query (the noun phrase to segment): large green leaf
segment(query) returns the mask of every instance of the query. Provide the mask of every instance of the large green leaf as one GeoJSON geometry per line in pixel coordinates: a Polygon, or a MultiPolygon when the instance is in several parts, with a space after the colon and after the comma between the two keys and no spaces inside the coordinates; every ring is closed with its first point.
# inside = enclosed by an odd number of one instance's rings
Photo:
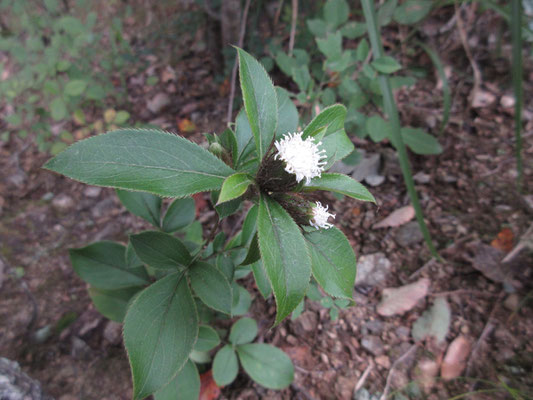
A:
{"type": "Polygon", "coordinates": [[[136,286],[142,286],[149,283],[148,276],[143,267],[130,268],[126,265],[125,256],[126,249],[125,246],[113,242],[104,241],[94,243],[82,248],[69,250],[70,257],[72,265],[77,274],[86,282],[96,288],[110,290],[136,286]]]}
{"type": "Polygon", "coordinates": [[[265,387],[272,389],[282,389],[290,385],[294,377],[294,367],[289,357],[281,350],[273,346],[262,343],[254,343],[241,345],[237,347],[239,358],[243,367],[253,380],[265,387]]]}
{"type": "Polygon", "coordinates": [[[175,199],[168,208],[163,219],[162,227],[165,232],[173,232],[182,229],[192,223],[195,217],[195,201],[191,198],[185,198],[181,199],[175,199]]]}
{"type": "Polygon", "coordinates": [[[134,192],[117,189],[116,192],[119,199],[126,209],[135,215],[144,219],[156,227],[160,227],[160,218],[161,198],[150,193],[134,192]]]}
{"type": "Polygon", "coordinates": [[[218,204],[226,202],[237,198],[244,194],[248,188],[253,182],[246,173],[237,173],[230,176],[224,181],[220,194],[218,198],[218,204]]]}
{"type": "Polygon", "coordinates": [[[224,274],[215,267],[210,264],[203,262],[196,262],[188,269],[192,287],[197,296],[209,307],[213,309],[227,314],[231,314],[233,296],[231,287],[224,274]]]}
{"type": "Polygon", "coordinates": [[[352,248],[349,242],[342,232],[333,226],[332,228],[309,231],[304,234],[309,249],[311,253],[313,275],[322,288],[329,294],[336,297],[342,297],[351,299],[356,275],[356,259],[352,248]]]}
{"type": "Polygon", "coordinates": [[[346,175],[338,173],[324,173],[319,177],[313,178],[309,184],[305,186],[304,190],[323,190],[335,192],[343,194],[358,200],[376,202],[374,196],[360,183],[346,175]]]}
{"type": "Polygon", "coordinates": [[[234,350],[231,346],[227,345],[219,350],[216,355],[213,362],[213,377],[218,386],[224,386],[232,383],[235,379],[238,373],[238,361],[237,356],[234,350]]]}
{"type": "Polygon", "coordinates": [[[260,158],[265,154],[271,142],[276,131],[277,123],[277,98],[275,89],[270,78],[261,64],[249,54],[240,48],[237,48],[239,61],[239,73],[244,103],[245,108],[254,138],[257,152],[260,158]]]}
{"type": "Polygon", "coordinates": [[[352,152],[354,147],[352,143],[345,133],[344,127],[344,123],[346,116],[346,108],[342,105],[336,104],[322,110],[306,127],[303,132],[302,138],[304,139],[310,136],[316,139],[314,141],[322,141],[320,148],[326,150],[327,160],[326,169],[330,167],[334,162],[343,158],[352,152]]]}
{"type": "Polygon", "coordinates": [[[299,119],[298,112],[293,102],[290,98],[288,92],[284,89],[279,87],[275,87],[277,97],[278,101],[278,120],[276,132],[276,137],[280,137],[290,132],[296,132],[298,127],[299,119]]]}
{"type": "Polygon", "coordinates": [[[177,238],[167,233],[155,231],[147,231],[134,235],[130,235],[130,241],[138,257],[146,264],[157,269],[177,269],[181,266],[187,266],[192,260],[188,250],[182,242],[177,238]]]}
{"type": "Polygon", "coordinates": [[[88,290],[89,295],[96,308],[102,315],[111,320],[122,323],[126,314],[129,302],[132,298],[142,288],[138,287],[134,287],[114,290],[104,290],[90,287],[88,290]]]}
{"type": "Polygon", "coordinates": [[[180,372],[172,379],[168,385],[158,391],[154,395],[154,400],[198,400],[200,393],[201,381],[195,364],[190,360],[188,360],[180,372]]]}
{"type": "Polygon", "coordinates": [[[300,229],[287,212],[274,200],[262,194],[260,201],[258,221],[259,244],[264,266],[272,286],[276,300],[277,307],[276,324],[282,321],[297,306],[304,296],[309,283],[311,268],[311,261],[300,229]]]}
{"type": "Polygon", "coordinates": [[[76,143],[46,163],[44,167],[79,181],[95,185],[150,192],[158,195],[172,197],[184,197],[197,192],[215,190],[220,188],[225,178],[234,172],[229,166],[203,148],[179,136],[163,131],[144,129],[121,129],[87,139],[76,143]]]}
{"type": "Polygon", "coordinates": [[[133,378],[133,396],[134,400],[142,399],[162,388],[171,381],[185,364],[197,339],[198,331],[198,317],[195,304],[184,273],[173,273],[153,284],[138,295],[128,310],[124,325],[124,340],[131,366],[133,378]]]}

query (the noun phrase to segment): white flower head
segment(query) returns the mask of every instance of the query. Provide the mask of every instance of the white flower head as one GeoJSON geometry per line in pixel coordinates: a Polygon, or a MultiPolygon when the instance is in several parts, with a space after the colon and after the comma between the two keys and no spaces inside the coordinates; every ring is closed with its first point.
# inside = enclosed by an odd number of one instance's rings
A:
{"type": "Polygon", "coordinates": [[[285,134],[279,141],[275,142],[275,146],[278,152],[274,158],[280,159],[285,162],[285,170],[289,173],[296,175],[297,183],[305,179],[308,185],[313,177],[320,177],[326,163],[327,162],[322,160],[325,156],[325,150],[319,150],[321,143],[315,144],[314,139],[309,137],[302,141],[303,132],[285,134]]]}
{"type": "Polygon", "coordinates": [[[335,218],[335,214],[329,213],[328,210],[329,206],[323,207],[320,202],[316,202],[316,205],[312,209],[312,217],[310,220],[310,225],[315,228],[318,229],[322,228],[327,229],[331,228],[333,226],[331,223],[327,222],[329,217],[335,218]]]}

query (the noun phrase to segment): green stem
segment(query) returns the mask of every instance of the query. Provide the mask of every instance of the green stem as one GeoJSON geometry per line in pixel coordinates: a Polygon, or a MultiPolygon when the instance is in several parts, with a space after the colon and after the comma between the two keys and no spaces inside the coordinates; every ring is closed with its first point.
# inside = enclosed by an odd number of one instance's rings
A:
{"type": "MultiPolygon", "coordinates": [[[[415,187],[406,148],[401,135],[401,129],[398,110],[393,95],[389,79],[386,75],[379,74],[379,83],[383,96],[384,110],[390,121],[393,128],[390,140],[398,152],[401,169],[410,199],[415,210],[416,217],[428,248],[434,257],[439,257],[424,219],[423,213],[415,187]]],[[[366,22],[373,53],[374,59],[378,59],[384,55],[374,7],[372,0],[361,0],[362,7],[366,22]]]]}
{"type": "Polygon", "coordinates": [[[515,151],[517,171],[517,186],[519,191],[521,190],[523,178],[522,151],[522,138],[521,134],[522,122],[523,90],[522,83],[522,76],[523,72],[522,63],[522,31],[521,27],[522,15],[522,9],[521,0],[511,0],[511,26],[512,48],[512,81],[515,99],[515,113],[514,117],[515,121],[515,151]]]}

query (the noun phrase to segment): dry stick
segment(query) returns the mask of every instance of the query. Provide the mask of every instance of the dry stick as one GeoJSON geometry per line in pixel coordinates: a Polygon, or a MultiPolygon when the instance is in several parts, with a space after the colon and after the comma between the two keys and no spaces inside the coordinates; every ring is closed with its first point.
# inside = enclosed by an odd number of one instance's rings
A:
{"type": "Polygon", "coordinates": [[[470,94],[469,106],[471,106],[476,94],[480,89],[482,77],[481,76],[481,72],[478,65],[474,59],[470,50],[468,43],[467,34],[460,14],[460,10],[456,0],[455,5],[455,11],[456,21],[460,38],[467,57],[470,63],[473,70],[474,78],[474,86],[470,94]]]}
{"type": "MultiPolygon", "coordinates": [[[[226,120],[228,124],[231,122],[233,110],[233,103],[235,95],[236,78],[238,63],[238,53],[235,58],[235,63],[232,70],[231,83],[230,95],[226,120]]],[[[245,6],[243,12],[241,21],[241,25],[239,34],[238,47],[242,48],[246,29],[246,23],[248,12],[250,6],[251,0],[246,0],[245,6]]]]}
{"type": "Polygon", "coordinates": [[[371,362],[365,370],[359,379],[354,389],[354,392],[356,392],[363,387],[364,383],[365,383],[368,376],[373,369],[374,368],[374,364],[371,362]]]}
{"type": "Polygon", "coordinates": [[[485,340],[487,336],[491,333],[494,328],[494,324],[491,322],[504,294],[503,289],[496,300],[482,332],[475,344],[468,360],[467,365],[465,376],[467,377],[471,376],[473,362],[477,356],[481,345],[485,340]]]}
{"type": "Polygon", "coordinates": [[[388,393],[390,389],[391,381],[393,373],[397,366],[410,356],[416,349],[418,347],[418,343],[415,343],[401,356],[394,362],[390,369],[386,380],[386,384],[382,395],[379,400],[386,400],[388,393]]]}
{"type": "Polygon", "coordinates": [[[292,15],[291,26],[289,44],[288,53],[289,57],[292,56],[294,45],[295,35],[296,31],[296,27],[298,12],[298,0],[292,0],[292,15]]]}

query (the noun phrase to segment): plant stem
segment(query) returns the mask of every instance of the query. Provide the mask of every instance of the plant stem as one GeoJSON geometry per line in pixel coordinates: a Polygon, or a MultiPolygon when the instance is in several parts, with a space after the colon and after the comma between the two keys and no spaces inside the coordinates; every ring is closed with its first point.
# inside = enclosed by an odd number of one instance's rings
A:
{"type": "Polygon", "coordinates": [[[515,112],[514,116],[515,128],[515,151],[517,171],[517,188],[521,192],[523,177],[522,152],[522,138],[521,134],[522,122],[523,93],[522,80],[523,69],[522,62],[522,9],[521,0],[511,0],[511,27],[512,49],[512,80],[515,99],[515,112]]]}
{"type": "MultiPolygon", "coordinates": [[[[417,193],[415,188],[410,165],[405,145],[402,138],[398,110],[393,95],[389,79],[386,75],[379,74],[379,82],[382,93],[385,113],[388,116],[393,128],[390,139],[398,154],[402,172],[409,196],[416,213],[416,217],[428,248],[433,256],[439,258],[431,238],[429,231],[425,222],[422,210],[417,193]]],[[[372,0],[361,0],[364,16],[366,21],[374,59],[381,58],[384,54],[382,46],[381,39],[374,7],[372,0]]]]}

